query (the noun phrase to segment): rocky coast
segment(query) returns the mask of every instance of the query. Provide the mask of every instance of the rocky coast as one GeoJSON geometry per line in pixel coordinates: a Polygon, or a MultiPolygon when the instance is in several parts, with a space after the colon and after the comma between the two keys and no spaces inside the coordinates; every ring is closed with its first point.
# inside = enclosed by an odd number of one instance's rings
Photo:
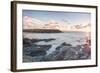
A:
{"type": "Polygon", "coordinates": [[[90,59],[91,57],[91,49],[89,44],[88,43],[80,45],[73,46],[73,45],[69,43],[63,42],[58,46],[54,49],[56,50],[52,52],[53,53],[47,54],[47,51],[53,46],[51,45],[39,45],[35,43],[43,41],[46,42],[50,42],[55,40],[57,40],[52,38],[50,39],[30,39],[24,38],[23,43],[23,62],[33,62],[48,61],[55,61],[70,60],[79,60],[90,59]]]}

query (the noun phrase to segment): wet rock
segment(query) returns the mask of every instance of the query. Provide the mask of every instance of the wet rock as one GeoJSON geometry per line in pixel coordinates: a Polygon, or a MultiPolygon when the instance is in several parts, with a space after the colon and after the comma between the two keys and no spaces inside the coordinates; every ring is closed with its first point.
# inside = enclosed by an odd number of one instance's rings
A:
{"type": "Polygon", "coordinates": [[[36,43],[42,41],[49,42],[54,40],[56,40],[52,38],[50,39],[34,39],[30,40],[33,42],[31,43],[36,43]]]}
{"type": "Polygon", "coordinates": [[[77,50],[79,57],[79,59],[89,59],[91,54],[91,50],[88,45],[84,44],[82,45],[80,45],[80,49],[78,45],[76,48],[79,50],[77,50]]]}
{"type": "Polygon", "coordinates": [[[31,56],[23,55],[23,62],[33,62],[33,58],[31,56]]]}
{"type": "Polygon", "coordinates": [[[59,53],[60,55],[60,52],[58,51],[53,51],[51,54],[47,55],[44,57],[44,61],[56,61],[58,57],[57,57],[59,53]]]}
{"type": "Polygon", "coordinates": [[[75,54],[71,48],[73,46],[70,44],[66,44],[65,42],[63,43],[59,46],[57,47],[55,51],[54,51],[50,54],[45,57],[45,60],[48,61],[54,61],[65,60],[73,58],[71,57],[74,56],[74,54],[75,54]]]}
{"type": "Polygon", "coordinates": [[[91,52],[91,47],[87,44],[85,44],[83,45],[84,49],[83,51],[89,53],[91,52]]]}
{"type": "Polygon", "coordinates": [[[55,40],[55,39],[52,38],[48,39],[32,39],[24,38],[23,41],[23,45],[26,46],[31,46],[33,44],[41,41],[48,42],[55,40]]]}
{"type": "Polygon", "coordinates": [[[50,38],[52,39],[43,39],[43,41],[48,42],[55,40],[56,39],[50,38]]]}
{"type": "Polygon", "coordinates": [[[61,45],[56,48],[56,50],[60,50],[61,48],[65,46],[69,47],[73,46],[71,44],[67,44],[66,42],[62,43],[61,45]]]}
{"type": "Polygon", "coordinates": [[[32,45],[31,39],[25,38],[23,40],[23,46],[27,46],[25,47],[30,46],[32,45]]]}
{"type": "Polygon", "coordinates": [[[32,62],[38,62],[43,61],[43,57],[45,56],[37,56],[31,57],[33,56],[24,55],[23,58],[23,62],[29,62],[27,63],[32,62]]]}
{"type": "Polygon", "coordinates": [[[42,55],[46,55],[46,51],[50,49],[51,47],[51,45],[34,45],[36,44],[26,47],[23,47],[23,50],[24,54],[31,56],[37,56],[42,55]]]}
{"type": "Polygon", "coordinates": [[[72,45],[65,42],[60,45],[62,46],[72,46],[72,45]]]}
{"type": "Polygon", "coordinates": [[[29,53],[31,54],[27,54],[33,57],[34,56],[38,56],[42,55],[42,56],[46,55],[46,51],[42,50],[38,50],[36,51],[36,50],[29,53]]]}
{"type": "MultiPolygon", "coordinates": [[[[56,50],[49,54],[47,54],[47,51],[53,46],[51,45],[42,45],[32,44],[31,46],[25,47],[24,46],[24,50],[23,50],[25,55],[27,56],[31,56],[30,57],[29,59],[33,62],[44,61],[55,61],[70,60],[77,60],[90,59],[91,57],[91,48],[87,45],[86,44],[74,46],[74,47],[70,44],[64,42],[56,48],[56,50]]],[[[24,59],[27,61],[30,61],[26,59],[24,59]]]]}
{"type": "Polygon", "coordinates": [[[54,51],[50,54],[44,57],[46,58],[43,60],[48,61],[53,61],[66,60],[77,60],[86,59],[90,58],[90,56],[88,52],[84,51],[85,48],[87,48],[82,45],[78,45],[75,47],[74,47],[70,44],[66,44],[65,42],[63,43],[59,46],[57,47],[55,51],[54,51]]]}
{"type": "Polygon", "coordinates": [[[76,52],[74,48],[76,47],[71,47],[65,46],[63,47],[62,47],[60,51],[61,53],[62,56],[63,54],[63,60],[73,60],[78,58],[78,54],[77,56],[76,52]]]}
{"type": "Polygon", "coordinates": [[[43,61],[43,57],[45,56],[34,56],[33,59],[32,63],[33,62],[38,62],[43,61]]]}

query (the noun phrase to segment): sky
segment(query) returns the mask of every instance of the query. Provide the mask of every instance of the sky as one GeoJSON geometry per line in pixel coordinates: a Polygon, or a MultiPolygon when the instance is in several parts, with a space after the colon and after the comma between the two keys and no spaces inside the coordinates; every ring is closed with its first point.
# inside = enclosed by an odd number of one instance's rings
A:
{"type": "Polygon", "coordinates": [[[91,21],[91,14],[90,13],[86,13],[80,12],[82,13],[78,12],[66,12],[62,11],[64,12],[58,11],[47,11],[33,10],[23,10],[23,15],[22,13],[23,17],[26,16],[33,18],[35,18],[41,20],[41,21],[46,22],[52,20],[63,23],[71,25],[85,24],[89,24],[91,21]]]}

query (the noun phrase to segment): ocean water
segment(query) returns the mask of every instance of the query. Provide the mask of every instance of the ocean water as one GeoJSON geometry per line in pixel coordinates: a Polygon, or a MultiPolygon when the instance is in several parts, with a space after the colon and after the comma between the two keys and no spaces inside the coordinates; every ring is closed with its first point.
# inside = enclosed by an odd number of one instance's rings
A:
{"type": "Polygon", "coordinates": [[[90,38],[90,34],[89,33],[77,32],[71,32],[57,33],[34,33],[24,32],[23,35],[24,38],[35,39],[56,39],[49,42],[41,41],[36,43],[36,44],[41,45],[52,45],[52,47],[46,52],[49,54],[53,52],[54,50],[55,52],[55,48],[61,44],[65,42],[72,45],[73,46],[81,45],[86,43],[86,38],[90,38]]]}

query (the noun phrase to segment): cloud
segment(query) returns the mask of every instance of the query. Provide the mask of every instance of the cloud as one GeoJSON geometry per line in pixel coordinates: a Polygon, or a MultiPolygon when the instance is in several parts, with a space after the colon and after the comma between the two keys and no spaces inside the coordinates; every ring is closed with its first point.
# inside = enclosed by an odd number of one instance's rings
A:
{"type": "Polygon", "coordinates": [[[37,19],[26,16],[24,16],[23,19],[23,25],[24,27],[22,28],[27,29],[38,29],[42,27],[44,23],[41,21],[37,19]]]}
{"type": "Polygon", "coordinates": [[[26,29],[60,29],[64,27],[65,27],[65,25],[61,24],[54,20],[44,21],[44,22],[38,19],[26,16],[24,16],[23,19],[23,28],[26,29]]]}
{"type": "Polygon", "coordinates": [[[89,24],[84,24],[74,25],[70,25],[66,23],[65,23],[62,21],[49,20],[47,21],[42,21],[38,19],[26,16],[24,16],[23,19],[23,28],[26,29],[57,29],[63,31],[77,31],[90,32],[91,25],[89,24]]]}

